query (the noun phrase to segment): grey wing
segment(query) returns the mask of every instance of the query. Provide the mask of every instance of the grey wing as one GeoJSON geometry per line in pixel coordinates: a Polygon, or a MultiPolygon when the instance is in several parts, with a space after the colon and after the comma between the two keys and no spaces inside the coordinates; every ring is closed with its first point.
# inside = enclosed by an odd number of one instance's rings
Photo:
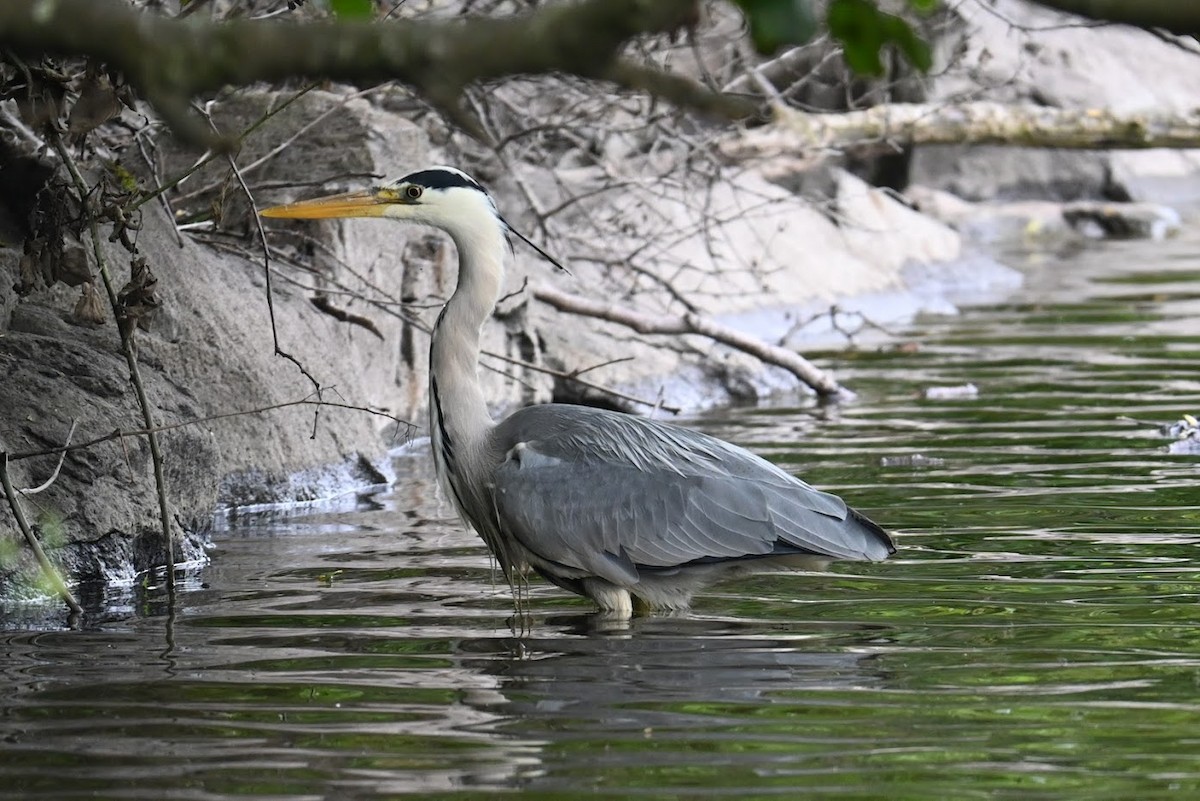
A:
{"type": "Polygon", "coordinates": [[[885,532],[850,509],[839,497],[818,491],[749,452],[696,432],[601,410],[555,405],[524,409],[497,427],[497,445],[504,458],[493,472],[491,486],[499,526],[540,558],[626,585],[637,583],[639,569],[662,569],[690,563],[738,559],[779,554],[807,553],[845,559],[882,559],[895,550],[885,532]]]}

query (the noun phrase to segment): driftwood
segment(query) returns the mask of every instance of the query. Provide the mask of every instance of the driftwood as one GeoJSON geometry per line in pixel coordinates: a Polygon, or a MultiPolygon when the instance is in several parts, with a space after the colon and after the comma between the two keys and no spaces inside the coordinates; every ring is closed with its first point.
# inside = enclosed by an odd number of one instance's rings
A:
{"type": "Polygon", "coordinates": [[[823,151],[860,151],[911,145],[954,144],[987,144],[1074,149],[1200,148],[1200,110],[1181,115],[1149,114],[1123,114],[1101,109],[1066,109],[1029,105],[1010,105],[986,101],[963,104],[885,104],[858,111],[821,114],[776,106],[772,124],[728,136],[719,144],[725,156],[741,159],[769,159],[790,155],[817,154],[823,151]]]}
{"type": "Polygon", "coordinates": [[[694,334],[707,337],[715,341],[753,356],[765,363],[784,368],[822,397],[835,397],[846,393],[833,377],[794,351],[774,345],[695,313],[689,312],[676,316],[665,315],[655,316],[584,298],[543,285],[532,288],[534,297],[560,311],[592,317],[623,325],[643,334],[694,334]]]}

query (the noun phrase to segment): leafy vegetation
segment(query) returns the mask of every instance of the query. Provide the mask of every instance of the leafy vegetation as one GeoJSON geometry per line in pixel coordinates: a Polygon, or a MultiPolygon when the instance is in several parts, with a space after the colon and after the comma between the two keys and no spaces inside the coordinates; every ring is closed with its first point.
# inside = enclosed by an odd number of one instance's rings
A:
{"type": "MultiPolygon", "coordinates": [[[[895,47],[914,66],[923,71],[931,67],[931,55],[929,46],[902,17],[881,10],[876,0],[832,0],[825,14],[825,25],[831,35],[843,45],[845,62],[857,73],[875,76],[882,75],[884,70],[882,54],[887,47],[895,47]]],[[[784,47],[805,44],[817,34],[818,26],[811,0],[735,0],[747,18],[751,38],[757,50],[763,54],[770,54],[784,47]]],[[[909,0],[908,7],[916,13],[929,13],[937,7],[937,0],[909,0]]]]}

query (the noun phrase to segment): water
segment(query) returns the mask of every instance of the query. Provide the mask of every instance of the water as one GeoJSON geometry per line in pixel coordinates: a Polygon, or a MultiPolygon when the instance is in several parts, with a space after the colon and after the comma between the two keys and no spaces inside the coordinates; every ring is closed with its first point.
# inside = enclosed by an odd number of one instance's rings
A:
{"type": "Polygon", "coordinates": [[[159,589],[112,592],[89,617],[88,630],[0,631],[0,796],[13,798],[232,799],[482,798],[517,789],[530,797],[1139,799],[1200,797],[1200,489],[1200,456],[1171,455],[1155,424],[1200,411],[1200,269],[1195,238],[1161,244],[1127,243],[1023,263],[1029,282],[1015,297],[959,316],[923,319],[901,335],[911,347],[824,357],[861,398],[844,407],[752,408],[721,412],[697,425],[756,450],[842,495],[896,531],[902,550],[886,564],[842,564],[826,575],[765,575],[701,596],[692,614],[607,625],[587,616],[588,604],[538,582],[532,589],[533,620],[514,632],[508,593],[494,583],[484,551],[435,498],[427,459],[404,459],[395,491],[361,500],[356,510],[248,521],[219,536],[212,566],[186,584],[171,615],[159,589]],[[927,401],[924,389],[970,382],[978,395],[927,401]]]}

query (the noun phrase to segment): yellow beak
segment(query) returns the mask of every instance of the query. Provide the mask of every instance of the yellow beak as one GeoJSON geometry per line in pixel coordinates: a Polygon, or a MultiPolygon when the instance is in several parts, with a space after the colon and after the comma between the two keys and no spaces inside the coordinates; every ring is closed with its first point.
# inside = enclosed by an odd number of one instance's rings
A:
{"type": "Polygon", "coordinates": [[[266,208],[259,211],[260,216],[274,218],[319,219],[357,217],[382,217],[388,204],[396,202],[395,197],[389,197],[375,190],[362,190],[266,208]]]}

